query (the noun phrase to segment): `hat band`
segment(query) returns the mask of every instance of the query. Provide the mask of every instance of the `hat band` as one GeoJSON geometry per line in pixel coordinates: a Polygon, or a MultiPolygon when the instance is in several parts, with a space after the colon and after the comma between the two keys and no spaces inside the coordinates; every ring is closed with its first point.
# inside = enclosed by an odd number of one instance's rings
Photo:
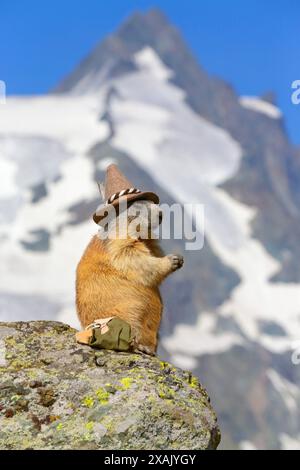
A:
{"type": "Polygon", "coordinates": [[[141,193],[141,191],[139,189],[135,188],[128,188],[130,189],[125,189],[121,191],[114,194],[108,198],[105,204],[107,205],[112,203],[113,201],[122,196],[132,194],[141,193]]]}

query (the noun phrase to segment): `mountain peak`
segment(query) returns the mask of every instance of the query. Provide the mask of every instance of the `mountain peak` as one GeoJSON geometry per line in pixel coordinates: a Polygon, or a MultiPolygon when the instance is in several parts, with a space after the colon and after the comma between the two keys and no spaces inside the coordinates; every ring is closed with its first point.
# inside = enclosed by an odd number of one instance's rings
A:
{"type": "Polygon", "coordinates": [[[93,89],[96,82],[98,87],[104,79],[111,78],[134,69],[133,57],[137,52],[146,47],[152,48],[167,66],[176,70],[181,73],[191,67],[199,69],[199,67],[189,50],[178,30],[171,24],[166,16],[161,10],[155,8],[144,12],[135,12],[120,26],[118,30],[99,43],[94,49],[79,65],[70,75],[65,78],[62,82],[54,91],[60,93],[76,91],[80,93],[85,93],[90,91],[89,87],[90,82],[86,77],[93,77],[93,89]],[[85,84],[78,87],[79,82],[85,84]]]}
{"type": "Polygon", "coordinates": [[[146,24],[148,28],[152,27],[154,29],[160,29],[168,27],[171,25],[167,17],[163,12],[163,11],[158,8],[152,8],[145,12],[137,11],[131,14],[123,24],[121,25],[120,30],[130,27],[135,26],[143,26],[146,24]]]}

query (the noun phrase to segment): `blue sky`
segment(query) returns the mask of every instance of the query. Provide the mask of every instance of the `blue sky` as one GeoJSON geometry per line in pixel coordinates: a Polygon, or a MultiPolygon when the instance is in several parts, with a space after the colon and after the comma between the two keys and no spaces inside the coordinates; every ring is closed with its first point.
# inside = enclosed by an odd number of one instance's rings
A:
{"type": "Polygon", "coordinates": [[[153,6],[160,7],[181,31],[201,64],[210,73],[221,77],[231,83],[239,94],[250,95],[259,95],[270,90],[275,91],[279,105],[285,116],[288,133],[296,144],[300,146],[300,105],[296,106],[291,103],[291,83],[300,77],[299,27],[300,5],[299,0],[158,0],[154,1],[114,0],[107,2],[99,0],[25,0],[0,0],[0,80],[6,81],[8,94],[34,94],[47,92],[85,56],[97,42],[111,32],[131,13],[136,10],[144,10],[153,6]]]}

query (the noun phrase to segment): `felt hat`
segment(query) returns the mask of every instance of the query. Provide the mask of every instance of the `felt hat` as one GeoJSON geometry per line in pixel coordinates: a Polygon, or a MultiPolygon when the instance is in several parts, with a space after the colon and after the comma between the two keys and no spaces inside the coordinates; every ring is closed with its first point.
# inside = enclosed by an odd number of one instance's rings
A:
{"type": "Polygon", "coordinates": [[[93,215],[93,219],[97,224],[108,214],[110,206],[118,207],[121,202],[127,200],[127,202],[137,200],[149,200],[156,204],[159,204],[159,198],[155,193],[147,191],[142,191],[134,186],[121,172],[117,165],[112,164],[107,167],[104,191],[105,193],[105,202],[99,206],[93,215]]]}

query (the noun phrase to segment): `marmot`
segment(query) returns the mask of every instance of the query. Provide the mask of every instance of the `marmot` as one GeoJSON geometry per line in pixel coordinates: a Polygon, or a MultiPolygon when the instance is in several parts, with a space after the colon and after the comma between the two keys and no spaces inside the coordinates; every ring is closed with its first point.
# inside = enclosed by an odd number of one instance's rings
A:
{"type": "MultiPolygon", "coordinates": [[[[135,341],[136,349],[149,354],[155,354],[157,346],[158,332],[160,324],[163,305],[159,290],[160,283],[172,272],[180,268],[184,262],[181,255],[173,255],[164,256],[156,239],[140,237],[140,233],[147,232],[150,236],[160,223],[162,214],[158,205],[148,200],[137,200],[133,196],[129,211],[139,214],[139,230],[138,234],[126,224],[126,235],[119,238],[117,229],[113,238],[103,237],[103,227],[92,239],[86,249],[77,267],[76,286],[76,303],[78,315],[83,328],[92,323],[97,319],[117,316],[130,324],[135,341]]],[[[140,195],[149,194],[138,191],[140,195]]],[[[128,181],[125,187],[130,188],[128,181]]],[[[119,214],[115,222],[117,223],[120,216],[119,214]]]]}

